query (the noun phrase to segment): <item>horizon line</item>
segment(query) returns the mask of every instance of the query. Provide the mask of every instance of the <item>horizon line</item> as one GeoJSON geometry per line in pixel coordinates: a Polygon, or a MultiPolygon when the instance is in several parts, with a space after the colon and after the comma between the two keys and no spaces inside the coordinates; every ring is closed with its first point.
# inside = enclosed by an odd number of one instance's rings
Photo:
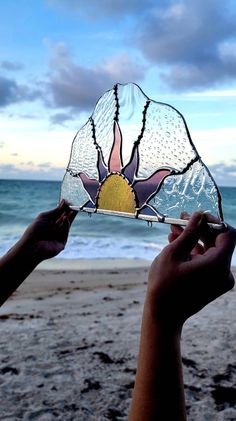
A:
{"type": "MultiPolygon", "coordinates": [[[[62,184],[63,179],[34,179],[26,178],[28,179],[16,178],[1,178],[0,176],[0,181],[26,181],[33,182],[31,181],[42,182],[61,182],[62,184]]],[[[232,188],[236,188],[236,186],[228,185],[219,185],[217,184],[218,187],[225,187],[232,188]]]]}

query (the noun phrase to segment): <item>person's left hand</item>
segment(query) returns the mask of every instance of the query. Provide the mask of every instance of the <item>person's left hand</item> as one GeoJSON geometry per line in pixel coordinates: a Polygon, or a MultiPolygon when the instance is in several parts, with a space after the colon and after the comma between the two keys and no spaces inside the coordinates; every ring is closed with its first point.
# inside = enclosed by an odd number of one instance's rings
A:
{"type": "Polygon", "coordinates": [[[77,212],[70,209],[68,204],[63,199],[58,206],[51,211],[40,213],[25,231],[20,241],[20,245],[24,247],[31,247],[32,252],[36,253],[41,260],[48,259],[55,256],[63,250],[66,244],[71,224],[76,216],[77,212]]]}

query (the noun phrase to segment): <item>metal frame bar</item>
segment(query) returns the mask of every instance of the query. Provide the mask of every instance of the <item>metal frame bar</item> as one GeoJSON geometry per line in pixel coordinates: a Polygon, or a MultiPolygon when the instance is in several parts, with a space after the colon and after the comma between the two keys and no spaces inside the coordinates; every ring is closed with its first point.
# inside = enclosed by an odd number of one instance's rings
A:
{"type": "MultiPolygon", "coordinates": [[[[130,218],[144,220],[150,222],[157,222],[161,223],[178,225],[183,226],[187,226],[188,222],[188,220],[183,219],[171,218],[163,216],[162,217],[147,215],[137,214],[139,215],[131,215],[133,214],[117,211],[106,210],[98,209],[95,212],[93,208],[89,208],[83,207],[83,210],[81,207],[77,206],[70,205],[70,208],[73,210],[90,213],[101,214],[113,216],[125,217],[130,218]]],[[[208,227],[222,231],[224,230],[226,226],[224,222],[223,222],[219,224],[215,223],[208,223],[208,227]]]]}

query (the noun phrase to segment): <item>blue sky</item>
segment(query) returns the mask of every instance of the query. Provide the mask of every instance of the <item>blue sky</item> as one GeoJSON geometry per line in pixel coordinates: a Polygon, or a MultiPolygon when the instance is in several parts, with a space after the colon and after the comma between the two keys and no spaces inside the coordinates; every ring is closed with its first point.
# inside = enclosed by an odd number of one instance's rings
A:
{"type": "Polygon", "coordinates": [[[169,103],[178,109],[185,117],[193,140],[203,160],[209,167],[218,184],[236,186],[236,17],[234,1],[210,0],[157,1],[119,0],[7,0],[0,2],[0,105],[1,109],[0,130],[0,178],[61,179],[68,161],[72,139],[77,131],[86,121],[99,97],[116,83],[137,82],[150,98],[169,103]]]}

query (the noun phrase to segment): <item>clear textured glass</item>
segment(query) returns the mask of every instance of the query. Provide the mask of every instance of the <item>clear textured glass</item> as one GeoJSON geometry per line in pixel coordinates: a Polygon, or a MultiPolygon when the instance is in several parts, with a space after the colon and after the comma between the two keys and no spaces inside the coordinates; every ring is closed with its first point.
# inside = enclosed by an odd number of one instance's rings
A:
{"type": "Polygon", "coordinates": [[[206,169],[200,161],[195,161],[185,173],[178,175],[174,175],[165,179],[159,192],[150,200],[149,204],[159,211],[161,213],[169,217],[178,218],[180,217],[180,210],[191,214],[195,211],[201,210],[210,212],[212,214],[219,217],[218,192],[214,182],[208,174],[206,169]]]}
{"type": "Polygon", "coordinates": [[[149,220],[158,220],[164,222],[169,218],[179,219],[182,211],[191,213],[197,210],[208,211],[222,220],[221,199],[218,189],[208,169],[201,160],[189,134],[186,123],[182,115],[170,105],[150,100],[136,84],[130,83],[125,85],[116,84],[112,90],[108,91],[98,100],[93,113],[87,122],[78,132],[73,142],[70,159],[62,184],[61,197],[65,199],[73,206],[83,211],[104,213],[134,217],[149,220]]]}

